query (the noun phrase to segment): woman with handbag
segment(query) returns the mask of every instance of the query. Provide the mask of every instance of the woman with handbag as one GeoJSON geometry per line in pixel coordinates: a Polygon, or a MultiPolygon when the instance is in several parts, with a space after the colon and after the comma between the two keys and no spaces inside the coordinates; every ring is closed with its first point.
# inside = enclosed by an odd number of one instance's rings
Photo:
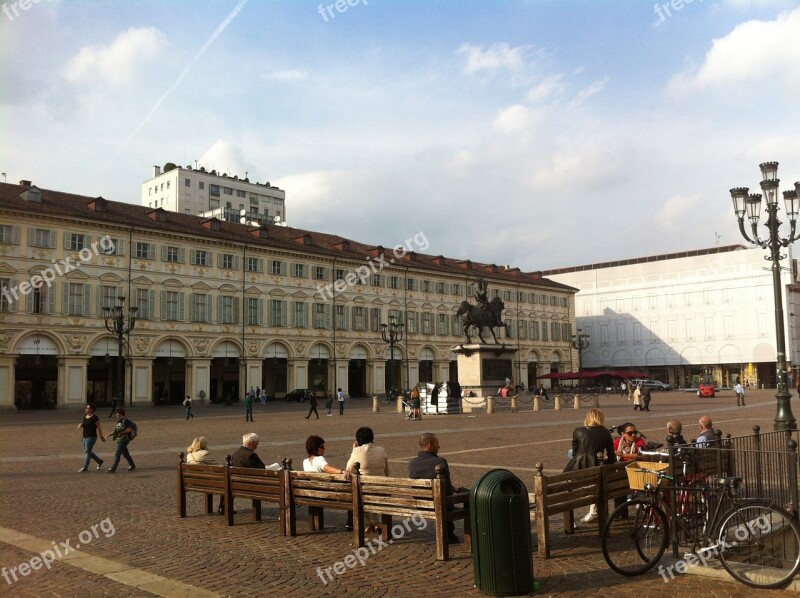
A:
{"type": "MultiPolygon", "coordinates": [[[[604,463],[611,464],[616,463],[616,458],[612,436],[604,424],[605,420],[604,414],[600,409],[594,408],[588,411],[584,421],[584,426],[576,428],[573,432],[572,447],[572,457],[564,468],[565,472],[594,467],[604,463]],[[605,459],[602,458],[605,452],[605,459]]],[[[597,519],[597,504],[591,504],[589,513],[580,520],[586,524],[597,519]]]]}

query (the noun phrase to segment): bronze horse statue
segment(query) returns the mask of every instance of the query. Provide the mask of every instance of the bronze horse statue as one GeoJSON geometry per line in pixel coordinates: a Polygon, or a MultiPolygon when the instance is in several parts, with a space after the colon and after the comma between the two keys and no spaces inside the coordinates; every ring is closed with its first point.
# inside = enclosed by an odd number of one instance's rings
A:
{"type": "Polygon", "coordinates": [[[482,331],[483,327],[489,327],[496,344],[500,344],[494,332],[494,327],[501,327],[506,328],[506,333],[509,334],[506,324],[502,320],[502,311],[504,308],[504,302],[498,297],[494,297],[489,303],[487,307],[477,306],[473,305],[466,301],[462,301],[456,316],[463,316],[464,332],[468,342],[472,342],[468,331],[470,326],[477,328],[480,340],[484,343],[486,342],[482,336],[482,331]]]}

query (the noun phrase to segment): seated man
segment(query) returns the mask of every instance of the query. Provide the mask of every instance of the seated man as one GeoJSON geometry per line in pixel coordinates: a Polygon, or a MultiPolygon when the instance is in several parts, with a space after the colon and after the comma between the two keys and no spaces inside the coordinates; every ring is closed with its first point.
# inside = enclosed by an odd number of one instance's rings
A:
{"type": "MultiPolygon", "coordinates": [[[[453,494],[455,491],[449,479],[449,467],[446,459],[437,455],[440,448],[438,437],[432,433],[424,433],[420,435],[418,442],[421,450],[415,458],[411,459],[408,464],[409,478],[416,479],[435,479],[437,474],[436,467],[440,465],[444,466],[444,472],[448,474],[448,481],[447,494],[453,494]]],[[[448,522],[448,541],[456,544],[459,540],[455,534],[453,522],[448,522]]]]}
{"type": "Polygon", "coordinates": [[[698,447],[709,447],[716,441],[717,437],[716,431],[713,427],[712,419],[708,416],[704,415],[699,420],[699,425],[702,433],[698,437],[696,443],[698,447]]]}
{"type": "Polygon", "coordinates": [[[674,445],[683,445],[687,444],[682,434],[682,425],[680,421],[676,420],[670,420],[667,424],[667,432],[668,436],[672,436],[674,440],[674,445]]]}
{"type": "MultiPolygon", "coordinates": [[[[231,467],[259,468],[264,469],[266,466],[255,452],[259,442],[259,436],[254,433],[243,434],[242,445],[231,456],[231,467]]],[[[220,515],[224,514],[224,495],[220,501],[218,512],[220,515]]]]}

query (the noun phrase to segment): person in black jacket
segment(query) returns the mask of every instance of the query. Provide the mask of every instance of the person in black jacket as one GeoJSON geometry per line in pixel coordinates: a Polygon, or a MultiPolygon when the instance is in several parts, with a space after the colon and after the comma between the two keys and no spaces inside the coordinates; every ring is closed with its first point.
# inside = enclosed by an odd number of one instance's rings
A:
{"type": "MultiPolygon", "coordinates": [[[[416,457],[412,459],[408,464],[409,478],[416,479],[436,479],[436,467],[441,464],[444,468],[444,473],[448,473],[448,483],[447,494],[453,494],[455,491],[449,479],[449,467],[446,459],[437,455],[440,449],[438,437],[432,433],[424,433],[419,436],[418,442],[421,449],[416,457]]],[[[459,539],[455,534],[453,521],[448,522],[448,541],[451,543],[458,543],[459,539]]]]}
{"type": "MultiPolygon", "coordinates": [[[[231,467],[237,467],[256,468],[265,469],[266,466],[260,458],[255,452],[259,443],[259,436],[254,433],[243,434],[242,445],[231,456],[231,467]]],[[[220,515],[224,514],[225,505],[224,504],[224,495],[222,495],[218,509],[220,515]]]]}
{"type": "MultiPolygon", "coordinates": [[[[567,464],[563,471],[570,471],[594,467],[603,463],[612,464],[616,462],[612,436],[604,424],[605,420],[604,413],[599,409],[594,408],[589,410],[585,418],[583,427],[578,427],[573,431],[572,448],[573,456],[567,464]],[[602,457],[605,452],[605,459],[602,457]]],[[[592,504],[588,514],[580,520],[586,523],[597,520],[597,504],[592,504]]]]}

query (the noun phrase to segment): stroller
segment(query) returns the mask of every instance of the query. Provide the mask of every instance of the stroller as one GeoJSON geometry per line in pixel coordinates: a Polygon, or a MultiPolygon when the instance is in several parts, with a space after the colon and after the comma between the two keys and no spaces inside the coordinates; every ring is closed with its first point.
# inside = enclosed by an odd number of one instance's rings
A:
{"type": "Polygon", "coordinates": [[[405,413],[405,419],[414,419],[414,410],[413,405],[409,397],[403,396],[402,399],[403,409],[405,413]],[[407,413],[406,411],[407,408],[407,413]]]}

